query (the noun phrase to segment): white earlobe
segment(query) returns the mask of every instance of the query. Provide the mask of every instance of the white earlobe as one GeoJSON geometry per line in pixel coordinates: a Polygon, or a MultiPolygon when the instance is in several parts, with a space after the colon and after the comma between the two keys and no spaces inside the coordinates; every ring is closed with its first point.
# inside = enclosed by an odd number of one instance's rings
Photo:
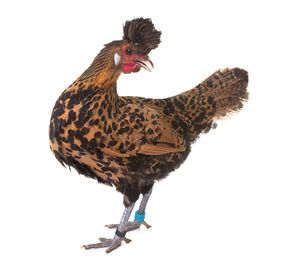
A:
{"type": "Polygon", "coordinates": [[[114,56],[114,61],[115,65],[118,65],[120,61],[121,58],[119,54],[117,53],[115,53],[114,56]]]}

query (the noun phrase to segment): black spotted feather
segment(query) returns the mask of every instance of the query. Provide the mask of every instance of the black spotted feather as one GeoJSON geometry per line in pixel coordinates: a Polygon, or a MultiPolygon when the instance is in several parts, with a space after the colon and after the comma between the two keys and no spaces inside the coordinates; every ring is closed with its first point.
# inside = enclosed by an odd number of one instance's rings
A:
{"type": "MultiPolygon", "coordinates": [[[[164,178],[183,163],[190,152],[190,146],[197,138],[199,134],[208,132],[213,126],[215,120],[233,111],[241,110],[244,101],[248,98],[247,88],[248,82],[248,75],[246,71],[238,68],[221,70],[216,72],[197,86],[190,90],[173,97],[162,99],[150,99],[138,97],[118,97],[116,82],[121,73],[114,63],[114,55],[118,49],[130,45],[136,52],[145,56],[159,45],[161,32],[156,29],[150,19],[139,18],[125,23],[123,40],[114,41],[106,45],[86,71],[69,87],[61,94],[54,107],[51,118],[49,132],[51,149],[57,159],[63,164],[73,167],[81,174],[96,179],[101,183],[115,186],[117,190],[124,194],[130,202],[135,202],[140,194],[153,185],[155,181],[164,178]]],[[[158,85],[152,87],[158,88],[163,83],[158,81],[158,85]]]]}

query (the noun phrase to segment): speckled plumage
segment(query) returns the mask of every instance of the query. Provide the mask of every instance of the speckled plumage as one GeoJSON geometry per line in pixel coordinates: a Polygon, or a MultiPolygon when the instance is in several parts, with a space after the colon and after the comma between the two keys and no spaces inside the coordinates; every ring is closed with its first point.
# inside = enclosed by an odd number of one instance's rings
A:
{"type": "Polygon", "coordinates": [[[216,72],[193,89],[173,97],[162,99],[153,99],[137,97],[124,97],[118,96],[116,82],[121,72],[115,65],[113,60],[116,49],[121,48],[130,44],[138,53],[142,52],[146,55],[160,43],[160,33],[151,27],[148,20],[146,26],[146,33],[137,45],[129,40],[139,40],[139,37],[129,36],[130,23],[125,23],[124,30],[125,34],[123,40],[113,41],[105,46],[87,70],[69,87],[62,93],[56,103],[52,113],[49,132],[51,149],[57,159],[63,164],[73,167],[81,174],[96,179],[101,183],[115,186],[117,190],[124,194],[124,202],[126,206],[136,201],[141,193],[145,193],[151,188],[155,181],[164,178],[184,162],[190,151],[190,146],[201,133],[207,133],[213,126],[216,119],[234,111],[242,109],[242,102],[248,97],[247,90],[248,76],[246,71],[238,68],[221,70],[216,72]],[[149,31],[154,34],[150,37],[145,36],[149,31]],[[149,37],[150,43],[146,43],[149,37]]]}

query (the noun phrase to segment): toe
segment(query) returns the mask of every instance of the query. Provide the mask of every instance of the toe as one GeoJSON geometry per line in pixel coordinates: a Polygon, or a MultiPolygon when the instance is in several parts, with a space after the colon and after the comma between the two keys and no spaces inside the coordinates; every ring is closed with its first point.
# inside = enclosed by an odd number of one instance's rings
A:
{"type": "Polygon", "coordinates": [[[109,240],[110,240],[110,239],[99,237],[98,240],[102,241],[100,242],[105,242],[109,240]]]}
{"type": "Polygon", "coordinates": [[[115,249],[121,245],[121,242],[115,242],[113,245],[106,249],[106,253],[108,253],[115,249]]]}
{"type": "Polygon", "coordinates": [[[151,225],[150,225],[144,221],[142,222],[144,223],[142,223],[145,227],[149,229],[150,227],[151,229],[151,225]]]}
{"type": "Polygon", "coordinates": [[[84,245],[80,248],[85,248],[86,250],[94,248],[100,248],[105,247],[104,243],[96,243],[94,244],[84,245]]]}
{"type": "Polygon", "coordinates": [[[140,223],[134,223],[134,222],[123,229],[126,231],[124,232],[128,232],[129,231],[134,230],[140,227],[140,223]]]}
{"type": "Polygon", "coordinates": [[[125,237],[124,238],[123,240],[127,243],[130,243],[132,240],[125,237]]]}
{"type": "Polygon", "coordinates": [[[106,225],[105,226],[105,227],[110,228],[118,228],[119,226],[119,224],[108,224],[106,225]]]}

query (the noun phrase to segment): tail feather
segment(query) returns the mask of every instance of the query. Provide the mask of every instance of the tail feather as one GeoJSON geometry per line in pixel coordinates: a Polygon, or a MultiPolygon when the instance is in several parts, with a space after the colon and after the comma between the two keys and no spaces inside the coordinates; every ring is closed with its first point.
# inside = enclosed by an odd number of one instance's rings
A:
{"type": "Polygon", "coordinates": [[[174,103],[172,113],[176,115],[171,118],[175,120],[177,116],[177,123],[183,125],[183,131],[187,132],[191,141],[194,141],[198,137],[200,133],[207,133],[212,128],[216,127],[215,121],[223,117],[241,109],[243,106],[243,102],[248,99],[247,84],[248,86],[248,72],[239,68],[232,68],[234,69],[225,68],[217,71],[197,86],[190,90],[176,96],[167,99],[167,104],[174,103]]]}
{"type": "Polygon", "coordinates": [[[216,72],[205,81],[203,82],[207,85],[212,85],[211,89],[206,92],[214,99],[216,103],[215,114],[213,118],[215,120],[219,119],[233,112],[241,110],[243,106],[243,102],[248,99],[247,84],[248,86],[248,75],[247,71],[239,68],[235,68],[231,69],[225,68],[227,69],[220,70],[216,72]]]}

